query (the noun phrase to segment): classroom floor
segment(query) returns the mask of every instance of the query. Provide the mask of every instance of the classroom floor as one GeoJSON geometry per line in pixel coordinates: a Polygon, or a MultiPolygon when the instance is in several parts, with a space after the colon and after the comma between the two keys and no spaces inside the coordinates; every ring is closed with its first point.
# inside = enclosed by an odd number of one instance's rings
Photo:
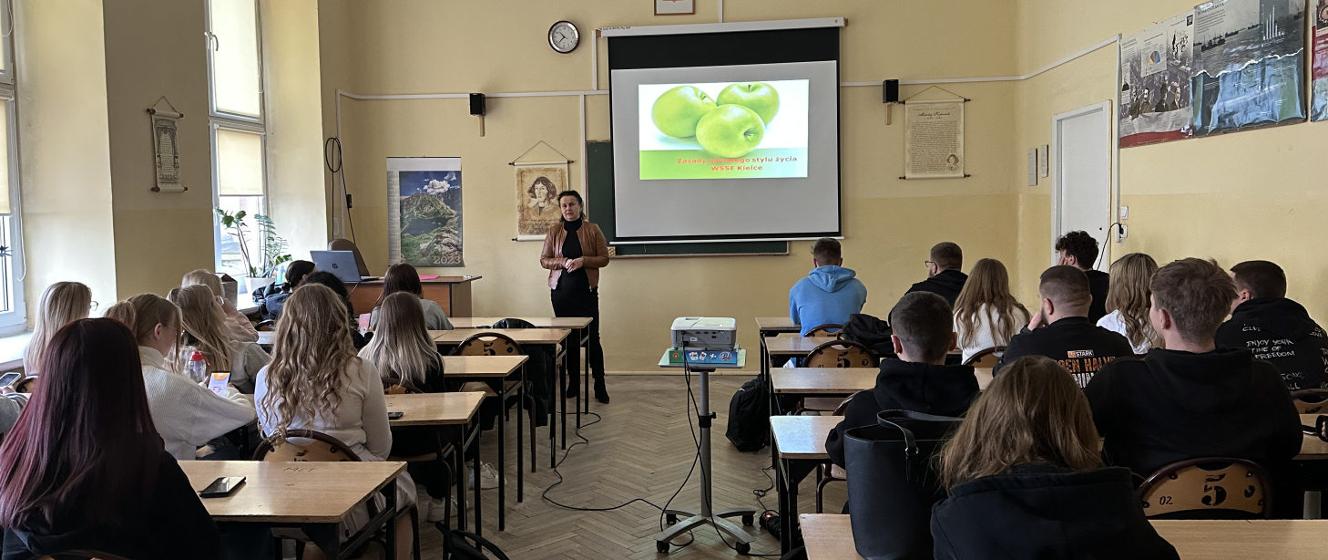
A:
{"type": "MultiPolygon", "coordinates": [[[[682,376],[610,376],[611,405],[592,403],[591,410],[604,416],[603,422],[581,429],[590,444],[576,446],[559,469],[568,480],[549,491],[550,498],[578,507],[607,507],[641,496],[662,507],[685,477],[696,453],[688,427],[687,393],[682,376]]],[[[547,431],[539,430],[539,472],[526,474],[526,498],[523,504],[515,504],[515,465],[508,464],[509,502],[506,532],[497,532],[496,490],[484,491],[484,534],[513,559],[590,559],[737,558],[738,554],[723,544],[714,529],[695,530],[695,543],[665,555],[658,554],[653,536],[659,529],[659,511],[639,502],[611,512],[577,512],[556,507],[540,499],[540,493],[557,479],[547,467],[547,431]]],[[[729,399],[746,378],[725,376],[711,379],[712,407],[719,414],[712,431],[712,460],[715,472],[715,510],[744,507],[763,509],[752,490],[772,486],[763,469],[770,464],[769,447],[757,453],[740,453],[723,437],[729,399]]],[[[699,468],[669,508],[696,511],[699,500],[699,468]]],[[[756,526],[749,530],[756,538],[751,554],[778,554],[779,540],[756,526]]],[[[423,558],[438,558],[441,553],[441,535],[430,525],[422,531],[423,558]]],[[[814,477],[809,477],[800,488],[800,512],[814,512],[814,477]]],[[[844,500],[844,485],[838,484],[827,489],[826,511],[838,512],[844,500]]],[[[486,461],[494,462],[496,450],[493,433],[483,433],[482,452],[486,461]]],[[[761,499],[769,510],[778,507],[773,488],[761,499]]],[[[509,442],[509,460],[516,452],[509,442]]]]}

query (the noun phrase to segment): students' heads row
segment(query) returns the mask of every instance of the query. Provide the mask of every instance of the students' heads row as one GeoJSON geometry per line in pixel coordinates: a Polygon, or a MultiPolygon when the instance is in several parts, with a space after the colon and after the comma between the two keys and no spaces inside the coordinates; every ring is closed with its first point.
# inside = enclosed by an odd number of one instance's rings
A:
{"type": "MultiPolygon", "coordinates": [[[[958,245],[952,242],[941,242],[931,248],[928,259],[923,263],[927,268],[929,277],[948,269],[958,269],[962,268],[963,259],[962,250],[958,245]]],[[[821,238],[814,243],[811,251],[813,258],[813,263],[816,267],[829,265],[842,266],[843,262],[841,242],[833,238],[821,238]]]]}
{"type": "Polygon", "coordinates": [[[64,326],[76,320],[88,317],[95,305],[92,299],[91,290],[84,284],[77,282],[57,282],[47,287],[41,296],[33,334],[25,356],[25,369],[30,372],[39,372],[43,352],[56,332],[64,326]]]}

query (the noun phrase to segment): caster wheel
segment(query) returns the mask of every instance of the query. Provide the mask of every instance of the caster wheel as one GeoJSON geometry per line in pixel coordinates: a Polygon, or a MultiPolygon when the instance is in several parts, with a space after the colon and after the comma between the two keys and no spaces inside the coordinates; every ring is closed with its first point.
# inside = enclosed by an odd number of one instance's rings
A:
{"type": "Polygon", "coordinates": [[[745,556],[749,554],[751,550],[751,545],[748,543],[744,543],[740,542],[735,547],[737,552],[741,555],[745,556]]]}
{"type": "Polygon", "coordinates": [[[666,514],[665,520],[667,525],[675,525],[678,521],[678,517],[674,514],[666,514]]]}
{"type": "Polygon", "coordinates": [[[657,552],[665,554],[669,553],[670,545],[668,542],[657,541],[656,545],[657,552]]]}
{"type": "Polygon", "coordinates": [[[741,517],[742,524],[747,527],[753,526],[754,522],[754,515],[748,514],[741,517]]]}

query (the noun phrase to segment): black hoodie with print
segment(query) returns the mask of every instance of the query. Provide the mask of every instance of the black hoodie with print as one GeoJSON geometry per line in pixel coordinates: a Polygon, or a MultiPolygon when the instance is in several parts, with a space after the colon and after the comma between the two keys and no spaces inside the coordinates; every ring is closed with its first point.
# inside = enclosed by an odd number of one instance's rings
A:
{"type": "Polygon", "coordinates": [[[1315,323],[1303,306],[1288,298],[1259,298],[1246,301],[1235,309],[1230,319],[1217,330],[1216,341],[1219,348],[1245,349],[1252,353],[1254,358],[1272,363],[1280,372],[1282,379],[1289,390],[1322,388],[1328,375],[1328,334],[1315,323]]]}

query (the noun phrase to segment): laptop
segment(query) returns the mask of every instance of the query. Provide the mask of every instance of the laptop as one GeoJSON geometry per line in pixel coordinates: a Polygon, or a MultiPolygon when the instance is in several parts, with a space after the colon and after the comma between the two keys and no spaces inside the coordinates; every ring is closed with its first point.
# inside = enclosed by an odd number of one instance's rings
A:
{"type": "Polygon", "coordinates": [[[310,252],[311,259],[315,265],[316,270],[330,272],[345,283],[358,283],[371,279],[360,274],[357,262],[352,251],[315,250],[310,252]]]}

